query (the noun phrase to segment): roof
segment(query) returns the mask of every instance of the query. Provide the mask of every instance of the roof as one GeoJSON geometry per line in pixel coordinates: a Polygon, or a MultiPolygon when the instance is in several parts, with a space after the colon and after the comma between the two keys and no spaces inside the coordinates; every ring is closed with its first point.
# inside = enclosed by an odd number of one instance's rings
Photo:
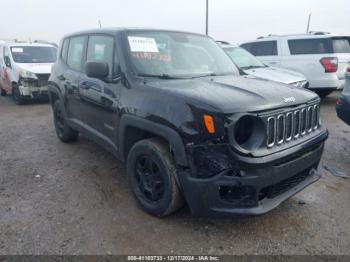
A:
{"type": "Polygon", "coordinates": [[[15,46],[36,46],[40,47],[38,46],[47,47],[56,47],[52,44],[41,43],[29,42],[7,42],[1,43],[0,41],[0,44],[2,44],[6,45],[10,47],[15,46]]]}
{"type": "Polygon", "coordinates": [[[291,39],[310,38],[320,38],[339,37],[348,37],[345,35],[338,34],[334,34],[327,32],[316,31],[312,31],[308,33],[293,34],[277,35],[271,34],[267,36],[262,36],[257,38],[254,42],[256,41],[273,40],[283,38],[291,39]]]}
{"type": "Polygon", "coordinates": [[[107,34],[114,34],[118,32],[137,31],[150,31],[169,32],[173,32],[190,34],[194,34],[204,36],[206,35],[192,32],[174,30],[164,29],[148,28],[130,27],[112,27],[110,28],[98,28],[86,30],[70,33],[64,36],[63,38],[69,37],[82,34],[104,33],[107,34]]]}

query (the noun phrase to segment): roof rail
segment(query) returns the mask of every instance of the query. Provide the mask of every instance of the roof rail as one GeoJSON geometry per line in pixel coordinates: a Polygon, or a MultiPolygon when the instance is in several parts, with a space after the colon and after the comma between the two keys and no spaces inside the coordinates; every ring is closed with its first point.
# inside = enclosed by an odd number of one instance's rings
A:
{"type": "Polygon", "coordinates": [[[332,34],[330,32],[316,31],[310,31],[307,33],[314,35],[321,35],[332,34]]]}

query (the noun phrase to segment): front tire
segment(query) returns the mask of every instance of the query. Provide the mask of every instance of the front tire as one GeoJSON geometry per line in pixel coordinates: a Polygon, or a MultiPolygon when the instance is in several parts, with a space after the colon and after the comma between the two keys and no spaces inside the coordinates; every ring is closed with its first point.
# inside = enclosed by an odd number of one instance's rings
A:
{"type": "Polygon", "coordinates": [[[20,105],[24,104],[25,99],[21,94],[19,88],[15,83],[12,87],[12,96],[13,100],[16,105],[20,105]]]}
{"type": "Polygon", "coordinates": [[[78,137],[79,133],[68,125],[65,113],[64,108],[61,102],[57,99],[54,103],[53,107],[54,121],[55,128],[57,136],[62,142],[67,143],[76,141],[78,137]]]}
{"type": "Polygon", "coordinates": [[[169,148],[165,142],[157,138],[153,138],[140,141],[135,144],[130,151],[127,161],[127,171],[128,181],[135,198],[144,211],[152,215],[159,217],[163,217],[169,215],[182,207],[184,202],[183,198],[175,179],[176,173],[176,169],[173,158],[170,153],[169,148]]]}
{"type": "Polygon", "coordinates": [[[7,94],[5,90],[4,90],[0,87],[1,92],[0,95],[2,96],[6,96],[7,94]]]}

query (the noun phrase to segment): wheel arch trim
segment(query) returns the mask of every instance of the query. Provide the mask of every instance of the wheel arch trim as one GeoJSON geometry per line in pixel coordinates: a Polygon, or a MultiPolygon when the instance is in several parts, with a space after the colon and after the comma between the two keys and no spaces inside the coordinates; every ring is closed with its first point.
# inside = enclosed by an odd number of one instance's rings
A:
{"type": "Polygon", "coordinates": [[[176,164],[183,166],[188,166],[188,162],[187,160],[185,148],[182,140],[179,134],[174,130],[166,126],[132,115],[123,115],[120,121],[118,138],[119,150],[122,161],[126,161],[127,157],[124,152],[125,148],[125,138],[127,134],[125,134],[127,128],[132,127],[137,128],[156,135],[166,140],[171,146],[174,152],[174,156],[176,164]]]}

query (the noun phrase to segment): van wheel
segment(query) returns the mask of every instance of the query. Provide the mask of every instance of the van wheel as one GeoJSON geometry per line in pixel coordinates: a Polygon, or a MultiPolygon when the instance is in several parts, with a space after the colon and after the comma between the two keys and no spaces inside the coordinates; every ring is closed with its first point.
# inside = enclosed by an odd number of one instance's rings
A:
{"type": "Polygon", "coordinates": [[[21,94],[19,89],[17,85],[15,83],[12,87],[12,96],[13,100],[16,105],[21,105],[23,104],[25,99],[24,98],[21,94]]]}
{"type": "Polygon", "coordinates": [[[5,90],[3,90],[0,86],[1,94],[0,95],[2,96],[6,96],[7,94],[5,90]]]}
{"type": "Polygon", "coordinates": [[[66,118],[63,107],[61,102],[57,99],[54,103],[53,110],[54,118],[54,122],[56,133],[58,137],[62,142],[67,143],[72,142],[77,140],[79,133],[75,130],[72,129],[67,123],[66,118]]]}
{"type": "Polygon", "coordinates": [[[180,209],[183,205],[184,201],[175,179],[176,169],[173,158],[170,153],[169,148],[165,142],[157,138],[148,139],[140,141],[135,144],[130,151],[127,161],[127,171],[128,181],[135,198],[142,208],[144,210],[148,213],[155,216],[162,217],[166,216],[180,209]]]}

